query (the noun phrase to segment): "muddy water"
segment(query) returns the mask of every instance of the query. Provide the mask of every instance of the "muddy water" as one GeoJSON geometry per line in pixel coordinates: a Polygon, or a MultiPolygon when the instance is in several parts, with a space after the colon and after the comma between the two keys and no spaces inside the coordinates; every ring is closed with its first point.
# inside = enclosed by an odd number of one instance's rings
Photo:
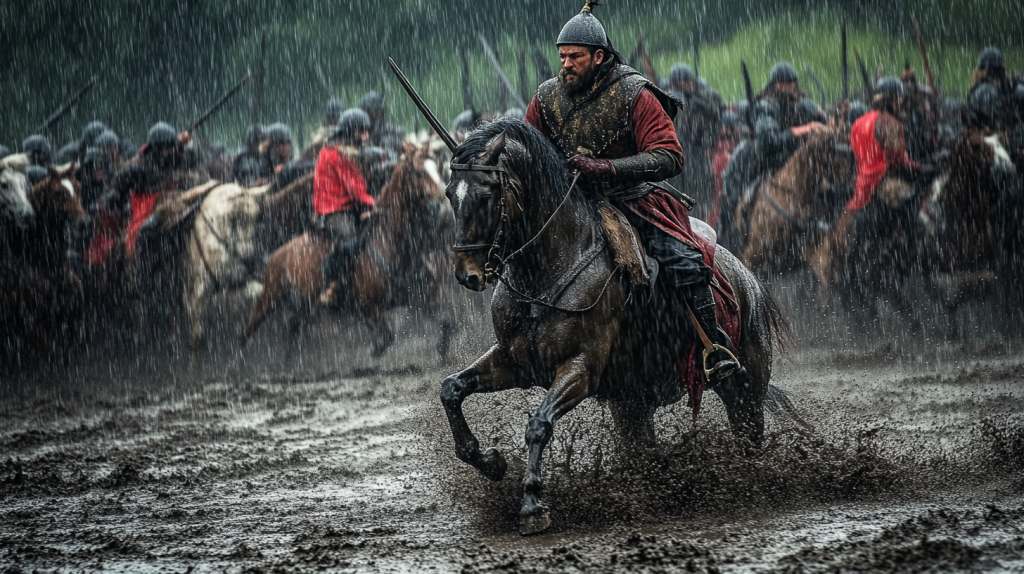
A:
{"type": "Polygon", "coordinates": [[[522,391],[468,400],[466,412],[482,443],[495,444],[509,455],[510,475],[493,484],[456,460],[437,396],[439,380],[474,357],[490,340],[481,321],[465,325],[454,366],[440,366],[429,330],[398,318],[404,341],[380,360],[360,348],[358,329],[326,329],[306,336],[292,364],[285,366],[280,341],[268,334],[231,370],[227,351],[215,348],[197,362],[173,350],[51,368],[6,379],[0,387],[0,565],[3,569],[338,571],[585,571],[828,572],[1024,571],[1024,343],[984,328],[992,318],[973,313],[911,337],[890,320],[869,338],[807,310],[793,352],[777,363],[777,382],[791,392],[813,432],[782,416],[769,417],[766,446],[758,453],[733,442],[717,399],[711,397],[696,426],[681,405],[658,413],[658,443],[642,449],[617,443],[605,404],[587,403],[559,423],[546,464],[546,496],[555,518],[551,532],[525,540],[515,533],[521,486],[524,424],[541,395],[522,391]]]}

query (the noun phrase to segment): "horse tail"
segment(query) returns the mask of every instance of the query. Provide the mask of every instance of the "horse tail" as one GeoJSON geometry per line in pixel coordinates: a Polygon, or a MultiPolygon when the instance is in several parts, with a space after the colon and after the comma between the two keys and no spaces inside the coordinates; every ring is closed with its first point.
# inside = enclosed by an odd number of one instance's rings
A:
{"type": "Polygon", "coordinates": [[[762,299],[758,307],[760,314],[759,320],[767,329],[769,339],[774,348],[784,354],[792,347],[792,333],[791,328],[782,311],[779,302],[770,291],[755,276],[754,280],[760,289],[762,299]]]}
{"type": "Polygon", "coordinates": [[[764,404],[766,410],[774,416],[784,415],[792,420],[805,430],[810,431],[814,431],[814,426],[806,421],[800,414],[796,406],[790,397],[790,393],[773,384],[769,384],[764,404]]]}

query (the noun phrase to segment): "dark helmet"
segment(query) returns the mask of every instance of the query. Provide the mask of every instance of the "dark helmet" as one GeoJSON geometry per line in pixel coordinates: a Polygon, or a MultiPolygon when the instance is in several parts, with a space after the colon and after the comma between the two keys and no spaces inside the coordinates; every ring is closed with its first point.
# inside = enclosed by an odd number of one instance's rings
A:
{"type": "Polygon", "coordinates": [[[874,92],[875,96],[904,97],[906,92],[903,83],[898,77],[892,76],[888,76],[879,79],[874,88],[874,92]]]}
{"type": "Polygon", "coordinates": [[[171,147],[178,143],[177,134],[176,130],[169,124],[161,121],[153,125],[148,132],[147,142],[150,147],[156,149],[171,147]]]}
{"type": "Polygon", "coordinates": [[[364,95],[360,108],[367,112],[378,111],[386,111],[386,102],[384,96],[375,91],[371,91],[364,95]]]}
{"type": "Polygon", "coordinates": [[[502,117],[509,118],[521,121],[525,121],[525,112],[521,108],[517,107],[513,107],[505,111],[502,117]]]}
{"type": "Polygon", "coordinates": [[[0,145],[0,159],[2,159],[10,155],[11,153],[10,149],[6,146],[2,145],[0,145]]]}
{"type": "Polygon", "coordinates": [[[81,138],[82,145],[86,147],[93,145],[96,138],[105,131],[107,130],[107,126],[102,121],[92,121],[83,130],[81,138]]]}
{"type": "Polygon", "coordinates": [[[465,110],[455,117],[452,130],[454,132],[467,132],[473,130],[479,120],[479,115],[473,110],[465,110]]]}
{"type": "Polygon", "coordinates": [[[763,118],[768,118],[777,119],[779,112],[778,106],[770,100],[766,99],[756,101],[754,111],[754,117],[758,119],[763,118]]]}
{"type": "Polygon", "coordinates": [[[1001,98],[996,87],[988,83],[984,83],[979,85],[970,96],[968,103],[970,111],[977,116],[981,116],[986,119],[992,119],[1001,106],[1001,98]]]}
{"type": "Polygon", "coordinates": [[[78,142],[71,142],[60,148],[55,157],[55,163],[58,165],[63,165],[74,161],[78,159],[78,142]]]}
{"type": "Polygon", "coordinates": [[[788,62],[780,61],[771,70],[769,78],[769,84],[774,84],[782,82],[798,82],[799,78],[797,72],[788,62]]]}
{"type": "Polygon", "coordinates": [[[849,103],[849,108],[847,114],[847,121],[852,124],[865,114],[866,114],[868,110],[866,105],[862,102],[856,100],[849,103]]]}
{"type": "Polygon", "coordinates": [[[694,75],[690,66],[684,63],[677,63],[670,68],[669,77],[669,81],[672,83],[680,83],[694,80],[694,75]]]}
{"type": "Polygon", "coordinates": [[[964,107],[964,103],[961,99],[954,97],[945,97],[941,104],[941,113],[948,118],[960,118],[960,114],[964,107]]]}
{"type": "Polygon", "coordinates": [[[235,167],[236,181],[243,186],[250,186],[255,184],[261,176],[263,165],[259,158],[251,155],[242,155],[235,167]]]}
{"type": "Polygon", "coordinates": [[[721,118],[722,123],[724,127],[729,128],[735,128],[740,126],[741,122],[740,117],[738,113],[730,110],[727,110],[722,113],[721,118]]]}
{"type": "Polygon", "coordinates": [[[25,139],[22,144],[22,151],[28,154],[32,163],[40,165],[49,163],[51,156],[51,147],[49,141],[43,136],[38,134],[34,134],[25,139]]]}
{"type": "Polygon", "coordinates": [[[561,30],[556,40],[556,46],[569,45],[578,45],[595,47],[607,50],[611,50],[611,45],[604,27],[592,13],[592,1],[588,0],[581,12],[567,21],[561,30]]]}
{"type": "Polygon", "coordinates": [[[1016,84],[1013,94],[1013,98],[1018,105],[1024,104],[1024,84],[1016,84]]]}
{"type": "Polygon", "coordinates": [[[325,106],[325,117],[330,118],[336,118],[340,116],[344,108],[341,101],[332,97],[327,102],[325,106]]]}
{"type": "Polygon", "coordinates": [[[94,139],[93,145],[100,148],[120,147],[120,138],[111,130],[107,129],[94,139]]]}
{"type": "Polygon", "coordinates": [[[1004,58],[1002,52],[995,47],[989,46],[982,51],[979,56],[977,66],[979,69],[986,70],[1000,68],[1004,68],[1004,58]]]}
{"type": "Polygon", "coordinates": [[[372,123],[368,114],[362,108],[351,108],[341,114],[333,139],[351,140],[361,131],[367,131],[371,129],[372,123]]]}
{"type": "Polygon", "coordinates": [[[244,143],[246,147],[254,147],[260,144],[260,143],[264,138],[264,132],[263,127],[259,124],[252,124],[246,128],[244,139],[244,143]]]}
{"type": "Polygon", "coordinates": [[[84,167],[92,167],[99,164],[105,167],[110,163],[110,157],[108,153],[102,149],[94,147],[90,147],[87,151],[81,162],[84,167]]]}
{"type": "Polygon", "coordinates": [[[270,144],[291,143],[291,134],[290,129],[286,124],[278,122],[267,126],[265,133],[270,144]]]}
{"type": "Polygon", "coordinates": [[[749,100],[740,100],[735,106],[737,114],[741,117],[748,113],[749,107],[749,100]]]}
{"type": "Polygon", "coordinates": [[[32,165],[27,168],[25,172],[29,187],[33,187],[48,177],[48,173],[47,169],[39,165],[32,165]]]}

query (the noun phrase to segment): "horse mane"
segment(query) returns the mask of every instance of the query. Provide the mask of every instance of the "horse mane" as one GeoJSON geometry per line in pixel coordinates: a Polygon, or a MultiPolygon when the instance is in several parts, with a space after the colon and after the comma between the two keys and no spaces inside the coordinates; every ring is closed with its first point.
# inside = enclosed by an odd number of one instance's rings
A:
{"type": "Polygon", "coordinates": [[[509,140],[513,140],[521,144],[526,154],[507,153],[509,160],[525,187],[551,194],[564,194],[571,183],[571,174],[566,166],[565,159],[545,135],[532,126],[520,120],[509,118],[502,118],[490,123],[484,123],[469,135],[456,151],[453,163],[474,163],[485,150],[489,142],[503,132],[509,140]]]}

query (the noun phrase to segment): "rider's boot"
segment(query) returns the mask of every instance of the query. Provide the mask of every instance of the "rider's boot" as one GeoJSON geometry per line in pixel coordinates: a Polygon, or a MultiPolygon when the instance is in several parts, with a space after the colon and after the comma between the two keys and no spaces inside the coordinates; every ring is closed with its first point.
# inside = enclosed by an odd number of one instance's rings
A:
{"type": "Polygon", "coordinates": [[[708,375],[709,383],[713,384],[733,375],[745,372],[735,355],[735,349],[730,338],[718,324],[716,315],[715,300],[709,284],[701,284],[692,286],[686,290],[688,302],[699,324],[713,344],[727,350],[717,349],[708,356],[706,363],[711,365],[708,375]]]}

